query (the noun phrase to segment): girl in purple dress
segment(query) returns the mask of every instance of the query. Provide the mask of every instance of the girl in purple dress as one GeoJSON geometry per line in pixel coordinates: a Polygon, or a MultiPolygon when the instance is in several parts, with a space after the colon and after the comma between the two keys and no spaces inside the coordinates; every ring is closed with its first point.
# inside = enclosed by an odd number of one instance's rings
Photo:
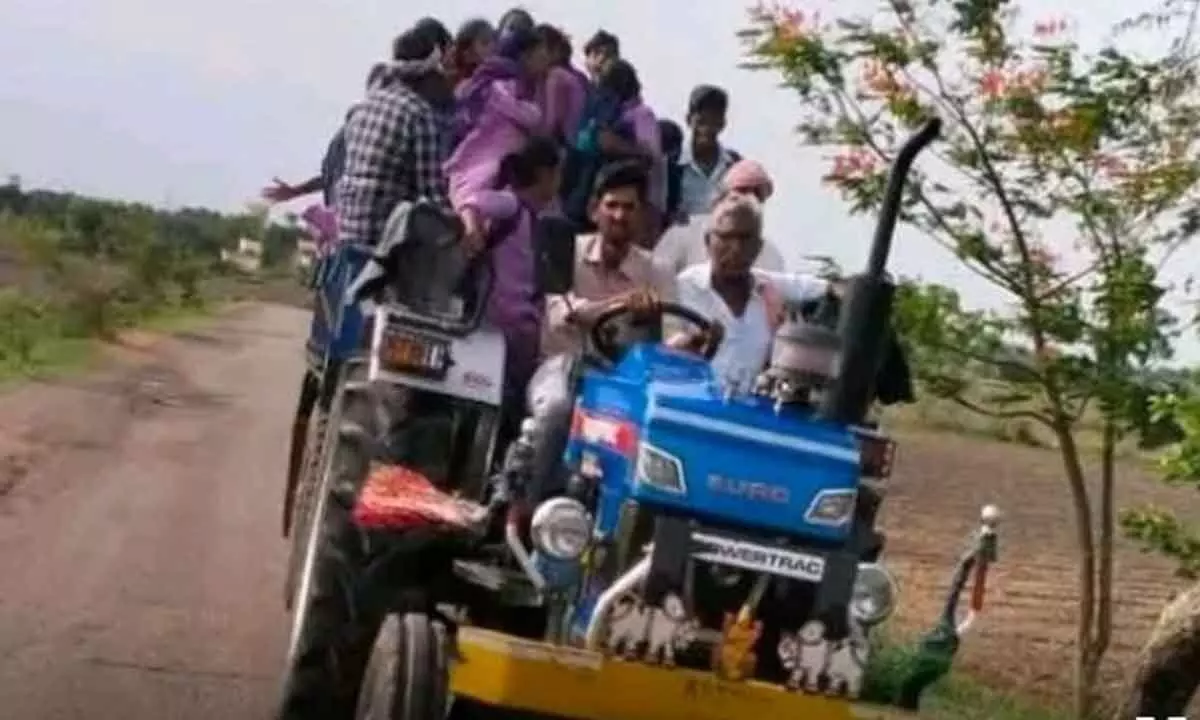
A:
{"type": "Polygon", "coordinates": [[[454,121],[455,148],[443,167],[448,179],[451,203],[457,208],[473,193],[495,187],[503,158],[521,149],[530,136],[541,133],[544,126],[543,113],[537,102],[538,86],[543,80],[550,65],[550,58],[545,44],[534,30],[513,29],[502,33],[494,54],[485,59],[456,91],[456,111],[454,121]]]}

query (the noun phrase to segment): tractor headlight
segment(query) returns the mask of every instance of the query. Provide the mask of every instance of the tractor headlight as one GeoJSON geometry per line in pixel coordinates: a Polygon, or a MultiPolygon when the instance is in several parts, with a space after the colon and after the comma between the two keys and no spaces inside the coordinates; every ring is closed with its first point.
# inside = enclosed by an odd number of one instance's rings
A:
{"type": "Polygon", "coordinates": [[[684,481],[682,464],[678,458],[647,443],[642,443],[639,448],[636,470],[636,482],[647,484],[664,491],[683,495],[687,489],[684,481]]]}
{"type": "Polygon", "coordinates": [[[882,565],[875,563],[859,563],[850,604],[850,613],[854,619],[866,626],[876,625],[886,619],[894,610],[898,593],[897,585],[891,575],[882,565]]]}
{"type": "Polygon", "coordinates": [[[810,505],[805,516],[805,520],[813,524],[838,527],[849,522],[854,514],[857,497],[857,489],[829,490],[819,492],[810,505]]]}
{"type": "Polygon", "coordinates": [[[531,537],[536,550],[558,560],[570,561],[577,560],[587,548],[591,534],[591,517],[582,503],[570,497],[558,497],[543,502],[535,511],[531,521],[531,537]]]}

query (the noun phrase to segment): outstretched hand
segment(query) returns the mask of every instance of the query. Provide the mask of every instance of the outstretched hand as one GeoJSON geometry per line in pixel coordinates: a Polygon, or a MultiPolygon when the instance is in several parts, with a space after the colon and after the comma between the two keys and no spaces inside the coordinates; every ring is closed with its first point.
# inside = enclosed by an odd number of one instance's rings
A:
{"type": "Polygon", "coordinates": [[[280,203],[289,201],[302,194],[296,187],[285,182],[278,177],[274,177],[271,184],[262,190],[261,194],[264,199],[273,203],[280,203]]]}

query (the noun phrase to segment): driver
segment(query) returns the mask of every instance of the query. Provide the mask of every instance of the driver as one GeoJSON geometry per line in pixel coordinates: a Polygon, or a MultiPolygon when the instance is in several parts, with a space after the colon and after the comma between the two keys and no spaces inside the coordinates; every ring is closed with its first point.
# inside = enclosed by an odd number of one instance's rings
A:
{"type": "MultiPolygon", "coordinates": [[[[739,386],[751,384],[766,365],[775,331],[783,321],[785,308],[837,293],[835,286],[827,281],[807,274],[775,272],[752,268],[763,247],[763,221],[760,203],[750,195],[730,194],[717,203],[709,217],[705,238],[709,261],[689,268],[680,273],[677,280],[679,302],[724,327],[724,339],[712,360],[715,375],[739,386]]],[[[669,343],[676,346],[694,346],[694,339],[675,335],[669,343]]]]}
{"type": "Polygon", "coordinates": [[[637,245],[643,212],[646,208],[649,179],[644,164],[630,160],[610,164],[597,173],[589,208],[590,218],[597,228],[596,234],[582,236],[578,239],[572,293],[547,297],[547,321],[542,343],[546,355],[580,352],[584,335],[599,315],[618,304],[628,301],[633,305],[633,315],[647,315],[660,300],[675,299],[674,280],[655,265],[650,252],[637,245]]]}
{"type": "MultiPolygon", "coordinates": [[[[675,298],[674,280],[654,264],[651,253],[636,243],[642,227],[642,212],[646,206],[649,181],[645,165],[636,161],[625,161],[607,165],[597,173],[589,208],[590,216],[598,231],[577,240],[572,292],[548,297],[542,344],[546,359],[537,371],[530,385],[530,411],[536,427],[534,478],[551,483],[569,431],[573,397],[569,381],[573,359],[581,354],[587,342],[586,334],[600,315],[619,304],[626,303],[631,318],[646,320],[659,317],[656,311],[659,301],[675,298]]],[[[661,337],[661,327],[629,323],[617,329],[617,342],[630,342],[650,336],[661,337]]],[[[538,499],[559,488],[542,486],[531,493],[538,499]]]]}

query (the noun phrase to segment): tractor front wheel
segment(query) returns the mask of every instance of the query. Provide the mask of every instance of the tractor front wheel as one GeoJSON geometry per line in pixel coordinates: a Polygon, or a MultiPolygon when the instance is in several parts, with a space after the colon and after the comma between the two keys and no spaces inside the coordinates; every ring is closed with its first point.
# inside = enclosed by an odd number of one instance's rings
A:
{"type": "Polygon", "coordinates": [[[369,660],[359,697],[356,720],[444,720],[449,713],[450,703],[449,695],[448,642],[446,628],[439,622],[422,613],[390,614],[382,624],[369,660]]]}

